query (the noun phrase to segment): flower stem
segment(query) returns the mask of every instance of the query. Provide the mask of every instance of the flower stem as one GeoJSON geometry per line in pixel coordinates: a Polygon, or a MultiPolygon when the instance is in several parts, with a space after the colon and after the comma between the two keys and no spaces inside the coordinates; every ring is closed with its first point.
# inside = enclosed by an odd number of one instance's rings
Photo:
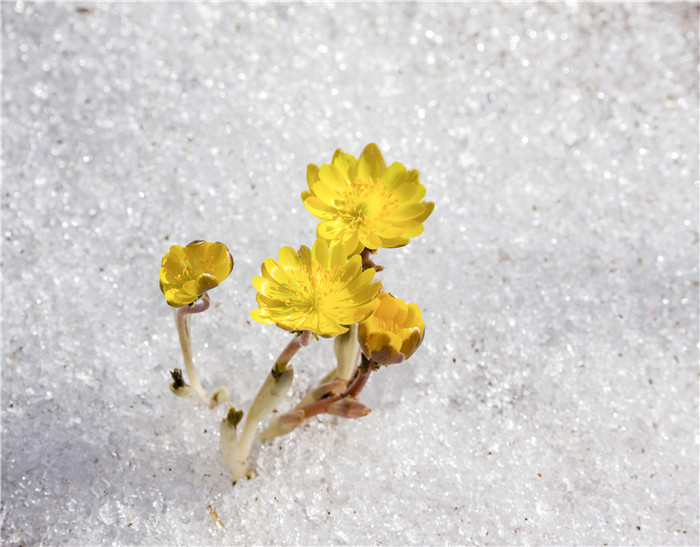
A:
{"type": "Polygon", "coordinates": [[[375,264],[370,257],[370,255],[376,253],[376,250],[373,250],[366,248],[361,252],[363,271],[370,268],[374,268],[376,272],[380,272],[384,270],[383,266],[375,264]]]}
{"type": "Polygon", "coordinates": [[[342,380],[349,381],[353,374],[358,361],[360,350],[358,339],[358,324],[356,323],[349,327],[347,332],[336,337],[334,341],[334,349],[337,361],[337,367],[335,377],[342,380]]]}
{"type": "Polygon", "coordinates": [[[189,387],[196,392],[202,402],[206,404],[209,408],[213,408],[215,403],[205,390],[197,375],[194,365],[192,354],[190,329],[189,325],[190,315],[206,311],[210,305],[209,295],[205,293],[202,297],[190,305],[177,308],[175,312],[175,319],[187,375],[188,379],[189,387]]]}
{"type": "Polygon", "coordinates": [[[347,332],[336,337],[334,341],[334,350],[338,366],[322,379],[318,386],[306,394],[294,408],[301,409],[315,402],[324,397],[341,393],[346,389],[348,383],[355,373],[361,353],[357,336],[358,324],[352,324],[347,332]]]}
{"type": "Polygon", "coordinates": [[[293,378],[293,368],[287,365],[301,347],[308,345],[313,334],[309,331],[303,331],[294,337],[280,354],[261,387],[251,405],[246,416],[244,426],[237,444],[237,461],[229,465],[232,471],[234,483],[244,475],[248,468],[248,458],[259,423],[266,418],[284,397],[291,386],[293,378]]]}
{"type": "Polygon", "coordinates": [[[323,413],[327,413],[348,418],[356,418],[364,416],[370,412],[369,408],[356,401],[355,397],[360,393],[366,384],[372,369],[372,363],[363,356],[361,364],[355,367],[354,374],[349,386],[347,380],[335,378],[335,371],[330,375],[333,379],[324,378],[324,382],[308,393],[293,410],[275,417],[261,434],[261,440],[267,440],[290,433],[296,429],[305,419],[323,413]]]}
{"type": "Polygon", "coordinates": [[[299,350],[300,348],[308,345],[312,336],[312,332],[307,330],[298,333],[288,344],[280,354],[272,369],[271,374],[280,374],[286,367],[289,362],[299,350]]]}
{"type": "Polygon", "coordinates": [[[315,402],[300,409],[304,411],[304,419],[327,412],[328,406],[335,402],[348,397],[355,398],[362,390],[365,386],[371,373],[372,369],[364,357],[362,363],[358,368],[355,376],[349,386],[343,393],[330,397],[323,398],[315,402]]]}

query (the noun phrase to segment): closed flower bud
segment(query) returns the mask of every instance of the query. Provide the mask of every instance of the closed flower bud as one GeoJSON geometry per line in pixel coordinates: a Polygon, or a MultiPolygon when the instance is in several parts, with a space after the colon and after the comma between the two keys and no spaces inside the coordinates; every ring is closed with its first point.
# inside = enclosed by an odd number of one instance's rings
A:
{"type": "Polygon", "coordinates": [[[346,418],[358,418],[366,416],[371,412],[370,408],[351,397],[345,397],[327,406],[327,410],[328,414],[346,418]]]}
{"type": "Polygon", "coordinates": [[[375,300],[375,307],[373,313],[359,325],[358,337],[361,349],[366,358],[376,363],[386,365],[399,363],[410,357],[416,350],[422,342],[425,328],[420,309],[416,304],[405,302],[387,293],[380,293],[375,300]]]}

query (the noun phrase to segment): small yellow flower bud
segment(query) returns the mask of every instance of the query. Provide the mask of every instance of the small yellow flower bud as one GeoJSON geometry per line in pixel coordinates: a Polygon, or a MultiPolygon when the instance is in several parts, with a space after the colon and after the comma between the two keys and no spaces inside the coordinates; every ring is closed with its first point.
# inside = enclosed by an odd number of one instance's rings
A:
{"type": "Polygon", "coordinates": [[[387,293],[380,293],[375,301],[375,308],[371,316],[359,324],[358,337],[361,349],[366,358],[379,364],[389,365],[402,362],[413,354],[422,342],[424,334],[424,325],[419,307],[412,303],[407,304],[402,300],[394,297],[387,293]]]}
{"type": "Polygon", "coordinates": [[[226,279],[233,269],[233,260],[225,244],[202,241],[193,241],[184,247],[177,245],[172,246],[162,259],[162,263],[159,273],[161,290],[165,295],[167,303],[174,307],[181,307],[190,304],[209,290],[213,289],[226,279]]]}

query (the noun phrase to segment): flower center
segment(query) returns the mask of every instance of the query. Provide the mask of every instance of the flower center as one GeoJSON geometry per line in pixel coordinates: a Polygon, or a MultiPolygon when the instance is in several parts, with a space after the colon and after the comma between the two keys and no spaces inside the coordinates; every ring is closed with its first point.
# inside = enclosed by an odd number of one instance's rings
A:
{"type": "Polygon", "coordinates": [[[342,200],[338,200],[333,204],[338,208],[341,217],[346,225],[355,230],[363,229],[374,232],[388,223],[384,220],[398,207],[398,200],[388,187],[382,178],[373,178],[363,179],[359,177],[355,177],[350,185],[346,189],[342,200]]]}
{"type": "Polygon", "coordinates": [[[291,292],[297,296],[284,304],[290,305],[298,312],[318,314],[323,312],[327,307],[332,298],[335,291],[334,282],[341,272],[339,268],[335,267],[328,270],[322,267],[317,267],[314,272],[301,271],[298,277],[290,279],[288,287],[291,292]]]}

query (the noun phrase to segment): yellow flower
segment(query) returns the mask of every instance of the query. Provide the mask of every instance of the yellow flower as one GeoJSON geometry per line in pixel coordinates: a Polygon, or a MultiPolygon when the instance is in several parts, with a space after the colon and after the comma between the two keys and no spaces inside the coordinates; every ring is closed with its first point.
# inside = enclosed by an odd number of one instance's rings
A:
{"type": "Polygon", "coordinates": [[[372,282],[376,271],[370,268],[363,272],[361,258],[358,254],[348,259],[345,246],[340,242],[329,247],[325,241],[317,240],[310,251],[305,245],[296,251],[291,247],[282,247],[278,254],[279,262],[268,257],[261,266],[262,276],[254,276],[253,283],[258,292],[257,299],[259,308],[251,312],[252,318],[260,323],[273,324],[290,331],[308,330],[320,336],[334,336],[347,332],[348,326],[365,319],[372,311],[372,302],[382,286],[379,281],[372,282]]]}
{"type": "Polygon", "coordinates": [[[375,301],[375,307],[372,315],[359,324],[358,338],[363,354],[369,359],[379,364],[390,364],[399,363],[411,356],[420,345],[423,339],[425,328],[420,309],[416,304],[405,302],[387,293],[380,293],[375,301]]]}
{"type": "Polygon", "coordinates": [[[307,169],[307,179],[309,190],[302,193],[302,200],[306,208],[322,221],[317,225],[317,237],[330,241],[343,241],[350,254],[360,253],[365,248],[376,250],[381,247],[399,247],[407,244],[410,238],[420,235],[423,231],[423,223],[433,211],[434,203],[421,201],[427,191],[419,181],[418,171],[406,169],[401,163],[396,162],[387,167],[383,157],[377,145],[373,143],[366,146],[359,159],[338,149],[334,154],[331,164],[323,164],[320,168],[310,163],[307,169]]]}
{"type": "Polygon", "coordinates": [[[177,245],[172,246],[162,259],[162,266],[159,272],[161,289],[165,296],[168,304],[175,307],[180,307],[190,304],[207,291],[217,286],[228,277],[233,267],[233,260],[225,244],[198,240],[190,243],[184,247],[177,245]]]}

